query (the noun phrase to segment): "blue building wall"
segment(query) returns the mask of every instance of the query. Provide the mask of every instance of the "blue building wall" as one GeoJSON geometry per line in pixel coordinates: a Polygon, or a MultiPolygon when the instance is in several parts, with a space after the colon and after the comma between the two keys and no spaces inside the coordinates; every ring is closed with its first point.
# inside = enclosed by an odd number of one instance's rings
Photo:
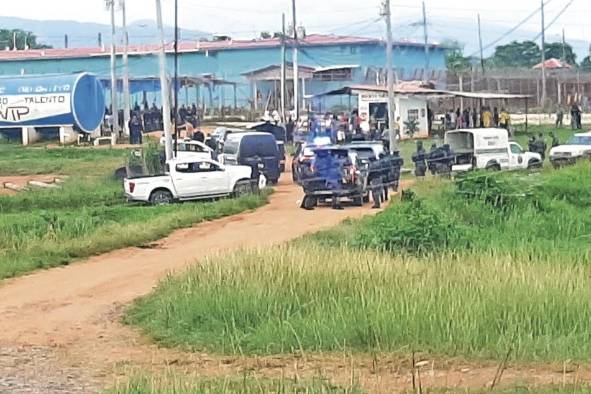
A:
{"type": "MultiPolygon", "coordinates": [[[[239,49],[189,53],[182,53],[179,58],[179,75],[213,74],[217,77],[237,83],[238,106],[247,106],[252,95],[252,88],[243,74],[266,66],[280,63],[280,48],[261,48],[259,49],[239,49]]],[[[334,65],[357,65],[361,67],[354,72],[353,80],[332,82],[308,81],[306,88],[306,94],[314,94],[340,87],[347,84],[365,83],[365,73],[368,67],[383,68],[386,61],[385,46],[377,44],[303,46],[300,53],[299,64],[313,67],[322,67],[334,65]]],[[[0,61],[0,75],[63,73],[82,71],[95,73],[102,77],[108,78],[110,74],[110,60],[108,56],[99,57],[31,60],[15,61],[0,61]]],[[[424,68],[425,56],[422,46],[402,45],[394,48],[394,64],[400,78],[409,79],[415,70],[424,68]]],[[[130,74],[133,77],[158,76],[158,57],[154,55],[135,55],[131,53],[129,58],[130,74]]],[[[432,48],[429,53],[430,70],[444,70],[446,48],[432,48]]],[[[214,98],[216,102],[223,96],[226,105],[233,104],[233,95],[231,86],[216,90],[214,98]]],[[[180,91],[181,102],[187,101],[194,102],[196,98],[196,90],[180,91]]],[[[167,58],[169,74],[173,68],[173,56],[168,54],[167,58]]],[[[148,101],[159,101],[159,94],[148,94],[148,101]]],[[[118,57],[117,69],[120,77],[122,69],[121,57],[118,57]]],[[[291,62],[292,51],[288,49],[287,60],[291,62]]],[[[142,100],[138,95],[135,100],[142,100]]]]}

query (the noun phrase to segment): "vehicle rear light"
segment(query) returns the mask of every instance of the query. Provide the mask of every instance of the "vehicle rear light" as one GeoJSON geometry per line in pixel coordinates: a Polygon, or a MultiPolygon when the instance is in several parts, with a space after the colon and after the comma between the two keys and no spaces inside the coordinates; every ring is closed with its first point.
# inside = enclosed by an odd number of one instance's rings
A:
{"type": "Polygon", "coordinates": [[[135,189],[136,184],[133,182],[129,182],[129,189],[130,193],[133,193],[135,189]]]}

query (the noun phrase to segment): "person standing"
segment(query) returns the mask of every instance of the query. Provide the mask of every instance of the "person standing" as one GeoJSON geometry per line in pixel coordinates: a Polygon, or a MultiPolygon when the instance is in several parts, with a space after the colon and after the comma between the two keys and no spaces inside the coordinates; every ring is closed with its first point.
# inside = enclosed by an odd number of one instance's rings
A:
{"type": "Polygon", "coordinates": [[[486,128],[490,128],[492,125],[493,118],[492,113],[491,113],[489,108],[487,106],[483,111],[482,115],[482,119],[483,127],[486,128]]]}
{"type": "Polygon", "coordinates": [[[556,134],[557,133],[552,132],[548,135],[552,138],[552,142],[551,147],[553,148],[560,145],[560,142],[556,134]]]}
{"type": "MultiPolygon", "coordinates": [[[[497,107],[494,107],[493,112],[493,123],[494,127],[498,127],[499,126],[501,121],[500,119],[500,115],[498,111],[497,107]]],[[[500,110],[503,111],[504,111],[504,109],[500,110]]],[[[502,125],[501,127],[503,127],[502,125]]],[[[506,128],[505,126],[504,128],[506,128]]]]}
{"type": "Polygon", "coordinates": [[[556,128],[562,128],[563,126],[564,111],[563,110],[561,106],[558,106],[556,113],[556,128]]]}
{"type": "Polygon", "coordinates": [[[542,133],[539,133],[538,138],[535,144],[537,148],[536,153],[540,153],[542,160],[542,163],[545,159],[547,147],[544,137],[542,133]]]}
{"type": "Polygon", "coordinates": [[[290,116],[286,124],[286,137],[288,141],[289,142],[293,142],[294,140],[295,122],[294,124],[292,117],[290,116]]]}
{"type": "Polygon", "coordinates": [[[511,121],[509,113],[503,108],[502,107],[501,112],[498,121],[498,125],[503,128],[507,130],[509,130],[510,125],[510,121],[511,121]]]}
{"type": "Polygon", "coordinates": [[[129,123],[130,137],[130,143],[136,145],[141,145],[143,141],[143,134],[144,129],[141,121],[138,116],[134,114],[132,118],[129,123]]]}
{"type": "Polygon", "coordinates": [[[415,176],[422,178],[426,175],[426,153],[423,147],[422,141],[417,141],[417,147],[416,151],[412,156],[412,160],[415,165],[415,176]]]}

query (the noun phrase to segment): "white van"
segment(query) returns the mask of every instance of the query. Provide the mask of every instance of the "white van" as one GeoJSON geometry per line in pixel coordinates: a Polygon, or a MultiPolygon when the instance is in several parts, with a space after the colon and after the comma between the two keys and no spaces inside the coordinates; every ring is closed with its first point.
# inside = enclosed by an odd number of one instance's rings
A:
{"type": "Polygon", "coordinates": [[[445,143],[449,145],[456,158],[455,164],[452,168],[452,171],[466,171],[474,169],[501,170],[508,170],[538,168],[542,166],[542,159],[540,154],[531,152],[527,152],[517,143],[509,140],[509,136],[507,130],[498,128],[487,128],[485,129],[463,129],[448,131],[445,135],[445,143]]]}

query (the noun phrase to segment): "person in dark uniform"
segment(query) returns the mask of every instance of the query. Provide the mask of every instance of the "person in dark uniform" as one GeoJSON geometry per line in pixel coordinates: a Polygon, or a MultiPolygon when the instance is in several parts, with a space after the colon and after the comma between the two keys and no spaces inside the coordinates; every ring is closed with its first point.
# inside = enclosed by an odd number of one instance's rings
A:
{"type": "Polygon", "coordinates": [[[553,148],[560,145],[560,142],[556,134],[551,132],[549,135],[552,139],[552,143],[551,147],[553,148]]]}
{"type": "Polygon", "coordinates": [[[205,142],[205,136],[203,132],[199,129],[197,129],[194,133],[192,137],[192,138],[194,141],[203,142],[201,143],[205,142]]]}
{"type": "Polygon", "coordinates": [[[130,137],[130,144],[137,144],[141,145],[143,141],[143,134],[142,134],[144,130],[143,125],[141,121],[137,115],[133,115],[133,116],[129,123],[130,137]]]}
{"type": "Polygon", "coordinates": [[[536,140],[534,135],[532,135],[528,141],[528,151],[536,153],[536,140]]]}
{"type": "Polygon", "coordinates": [[[423,147],[422,141],[417,141],[417,148],[416,152],[412,155],[412,160],[415,164],[415,175],[418,177],[424,177],[427,169],[426,162],[426,153],[423,147]]]}
{"type": "Polygon", "coordinates": [[[536,141],[536,146],[537,148],[536,153],[538,153],[541,155],[542,161],[544,161],[546,156],[547,144],[542,133],[540,133],[537,140],[536,141]]]}

